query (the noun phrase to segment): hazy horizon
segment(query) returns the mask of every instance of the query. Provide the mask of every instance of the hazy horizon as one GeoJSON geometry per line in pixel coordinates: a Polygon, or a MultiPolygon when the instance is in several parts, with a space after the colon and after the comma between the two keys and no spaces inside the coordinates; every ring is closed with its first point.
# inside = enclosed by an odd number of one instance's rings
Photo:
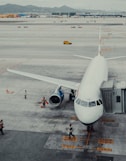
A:
{"type": "Polygon", "coordinates": [[[35,0],[37,1],[29,0],[22,1],[16,0],[1,0],[0,3],[0,5],[11,4],[15,4],[24,6],[29,5],[33,5],[39,7],[60,7],[64,5],[65,5],[72,8],[77,9],[89,9],[98,10],[115,11],[126,11],[126,0],[110,0],[112,1],[108,0],[77,0],[79,1],[72,0],[68,0],[70,1],[66,0],[62,1],[60,0],[56,1],[58,0],[35,0]]]}

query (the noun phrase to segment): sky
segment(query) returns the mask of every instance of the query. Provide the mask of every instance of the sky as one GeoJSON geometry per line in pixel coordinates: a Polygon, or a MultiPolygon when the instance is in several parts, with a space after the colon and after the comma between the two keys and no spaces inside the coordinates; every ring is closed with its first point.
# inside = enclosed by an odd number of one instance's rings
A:
{"type": "Polygon", "coordinates": [[[13,4],[24,5],[22,6],[29,5],[33,5],[43,7],[59,7],[65,5],[69,6],[69,7],[77,9],[97,9],[111,11],[126,11],[126,0],[0,0],[0,5],[9,4],[7,3],[13,4]]]}

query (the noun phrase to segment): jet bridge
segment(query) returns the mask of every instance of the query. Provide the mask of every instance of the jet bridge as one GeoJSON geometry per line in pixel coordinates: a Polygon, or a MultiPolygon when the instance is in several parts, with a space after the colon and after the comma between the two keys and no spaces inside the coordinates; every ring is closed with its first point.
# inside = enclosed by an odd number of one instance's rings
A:
{"type": "Polygon", "coordinates": [[[108,80],[110,81],[103,82],[100,89],[101,89],[102,98],[104,107],[106,113],[126,113],[126,82],[124,81],[108,80]]]}

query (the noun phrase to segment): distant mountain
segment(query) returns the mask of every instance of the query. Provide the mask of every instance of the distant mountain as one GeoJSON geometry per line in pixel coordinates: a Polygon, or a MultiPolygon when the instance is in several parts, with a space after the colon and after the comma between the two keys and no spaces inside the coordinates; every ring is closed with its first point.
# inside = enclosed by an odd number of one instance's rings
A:
{"type": "Polygon", "coordinates": [[[0,8],[0,14],[7,13],[25,13],[23,12],[27,13],[31,13],[35,12],[40,13],[45,13],[60,12],[77,12],[78,10],[71,8],[67,6],[56,7],[52,8],[46,7],[39,7],[30,5],[24,6],[22,6],[14,4],[7,4],[5,5],[1,5],[0,8]]]}
{"type": "Polygon", "coordinates": [[[118,14],[122,13],[121,14],[126,16],[126,12],[116,12],[116,11],[114,12],[98,10],[92,10],[84,9],[82,10],[74,9],[70,7],[63,5],[65,6],[57,7],[50,8],[48,7],[39,7],[31,5],[24,6],[13,4],[7,4],[5,5],[1,5],[0,8],[0,14],[11,13],[30,13],[28,14],[35,13],[45,14],[48,13],[59,13],[74,12],[86,15],[91,15],[89,14],[95,15],[99,14],[104,15],[114,14],[114,15],[118,14]]]}

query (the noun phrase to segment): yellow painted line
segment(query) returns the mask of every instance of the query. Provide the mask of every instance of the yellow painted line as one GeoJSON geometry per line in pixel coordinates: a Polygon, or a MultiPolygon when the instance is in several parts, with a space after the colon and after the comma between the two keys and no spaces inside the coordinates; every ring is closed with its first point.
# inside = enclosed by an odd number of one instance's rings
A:
{"type": "Polygon", "coordinates": [[[62,140],[66,141],[70,141],[77,142],[78,140],[78,138],[76,137],[69,138],[69,136],[64,136],[63,135],[62,140]]]}
{"type": "Polygon", "coordinates": [[[97,151],[101,151],[112,152],[112,150],[113,149],[109,148],[97,147],[96,149],[97,151]]]}
{"type": "Polygon", "coordinates": [[[83,146],[78,146],[72,145],[62,144],[62,148],[69,149],[83,149],[83,146]]]}
{"type": "Polygon", "coordinates": [[[77,148],[75,147],[77,146],[71,145],[62,144],[62,148],[73,149],[77,148]]]}
{"type": "Polygon", "coordinates": [[[114,143],[113,139],[99,139],[98,142],[100,144],[114,144],[114,143]]]}

